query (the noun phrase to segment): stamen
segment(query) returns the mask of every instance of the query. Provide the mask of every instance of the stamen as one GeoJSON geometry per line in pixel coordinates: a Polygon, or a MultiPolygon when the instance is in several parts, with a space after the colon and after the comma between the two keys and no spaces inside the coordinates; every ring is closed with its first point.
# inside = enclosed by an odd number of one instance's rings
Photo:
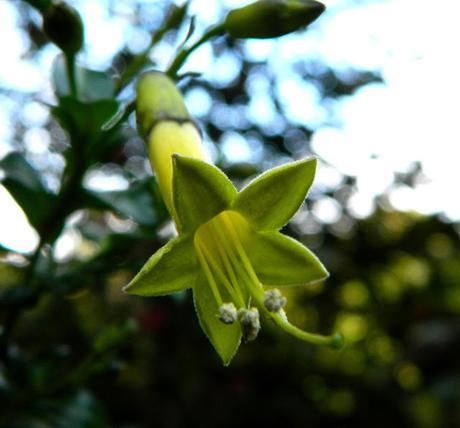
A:
{"type": "Polygon", "coordinates": [[[219,292],[217,284],[213,276],[209,266],[204,255],[203,256],[202,248],[200,248],[202,245],[199,239],[195,239],[195,247],[199,261],[204,271],[206,277],[211,288],[213,294],[218,306],[222,306],[223,302],[222,298],[219,292]]]}
{"type": "Polygon", "coordinates": [[[283,308],[287,301],[286,297],[284,297],[278,289],[273,289],[265,292],[264,295],[264,305],[268,311],[273,312],[279,312],[283,308]]]}
{"type": "Polygon", "coordinates": [[[234,323],[237,319],[237,310],[235,306],[232,302],[228,303],[225,303],[219,307],[219,320],[221,321],[225,324],[230,324],[234,323]]]}
{"type": "Polygon", "coordinates": [[[212,226],[214,230],[217,246],[219,252],[225,268],[230,278],[230,282],[238,295],[238,299],[242,304],[239,306],[244,307],[246,303],[238,282],[232,263],[230,259],[230,253],[232,253],[232,249],[228,241],[221,231],[219,227],[212,221],[212,226]]]}
{"type": "Polygon", "coordinates": [[[234,301],[237,301],[240,307],[246,306],[245,305],[243,298],[238,295],[225,275],[217,262],[205,246],[202,246],[201,249],[204,255],[210,262],[210,264],[215,273],[219,278],[234,301]]]}
{"type": "Polygon", "coordinates": [[[255,340],[261,328],[260,323],[259,313],[257,309],[253,307],[249,309],[240,309],[238,312],[238,317],[242,330],[243,335],[243,339],[247,342],[255,340]]]}

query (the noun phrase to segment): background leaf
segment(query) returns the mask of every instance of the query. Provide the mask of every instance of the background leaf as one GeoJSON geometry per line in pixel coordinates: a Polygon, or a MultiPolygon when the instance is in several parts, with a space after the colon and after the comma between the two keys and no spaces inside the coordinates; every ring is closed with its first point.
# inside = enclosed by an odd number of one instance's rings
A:
{"type": "Polygon", "coordinates": [[[117,191],[95,191],[85,190],[84,202],[86,206],[109,209],[135,221],[140,225],[152,227],[157,225],[159,219],[154,206],[154,199],[152,195],[152,190],[151,179],[148,180],[138,181],[131,184],[128,189],[117,191]]]}
{"type": "MultiPolygon", "coordinates": [[[[79,92],[79,100],[86,102],[91,102],[113,98],[114,94],[114,82],[106,73],[92,70],[83,67],[77,66],[76,71],[77,85],[79,92]]],[[[65,59],[63,55],[59,55],[54,61],[52,71],[52,82],[56,94],[58,98],[62,98],[70,96],[71,94],[66,71],[65,59]]]]}
{"type": "Polygon", "coordinates": [[[39,230],[47,219],[51,208],[55,200],[55,196],[46,190],[40,178],[39,174],[26,160],[23,155],[17,152],[13,152],[4,157],[0,162],[0,168],[4,173],[1,183],[8,191],[22,209],[33,227],[39,230]]]}

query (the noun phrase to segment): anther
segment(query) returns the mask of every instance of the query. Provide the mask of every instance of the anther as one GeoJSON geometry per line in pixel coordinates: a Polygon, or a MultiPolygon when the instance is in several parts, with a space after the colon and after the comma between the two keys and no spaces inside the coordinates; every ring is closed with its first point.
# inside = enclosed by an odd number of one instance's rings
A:
{"type": "Polygon", "coordinates": [[[287,301],[287,300],[281,293],[278,289],[273,289],[265,292],[264,295],[264,304],[267,310],[271,312],[279,312],[283,308],[287,301]]]}
{"type": "Polygon", "coordinates": [[[237,319],[237,310],[234,304],[235,303],[229,302],[231,303],[223,303],[219,308],[219,315],[218,313],[219,320],[225,324],[230,324],[234,323],[237,319]]]}
{"type": "Polygon", "coordinates": [[[245,340],[247,342],[255,340],[261,328],[260,324],[259,313],[257,308],[253,308],[247,309],[242,309],[244,308],[238,310],[238,317],[242,330],[244,342],[245,340]]]}

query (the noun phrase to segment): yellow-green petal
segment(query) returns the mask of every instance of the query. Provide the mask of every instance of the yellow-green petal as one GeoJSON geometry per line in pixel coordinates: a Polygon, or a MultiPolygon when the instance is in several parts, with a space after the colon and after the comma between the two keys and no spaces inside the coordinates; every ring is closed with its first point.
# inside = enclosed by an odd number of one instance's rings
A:
{"type": "Polygon", "coordinates": [[[170,241],[156,252],[147,262],[140,271],[124,289],[126,293],[144,296],[157,296],[169,294],[193,287],[198,271],[198,266],[191,236],[184,235],[170,241]]]}
{"type": "Polygon", "coordinates": [[[284,226],[300,207],[304,201],[314,178],[316,167],[316,159],[306,159],[300,161],[292,162],[269,170],[259,176],[241,191],[234,203],[232,209],[241,213],[253,226],[257,230],[276,230],[284,226]]]}
{"type": "Polygon", "coordinates": [[[173,198],[174,206],[182,232],[193,232],[202,224],[208,221],[222,211],[226,210],[232,203],[237,194],[235,187],[223,172],[216,167],[203,161],[183,156],[174,155],[173,158],[173,198]]]}
{"type": "Polygon", "coordinates": [[[218,306],[210,287],[203,273],[201,273],[197,276],[193,291],[195,308],[202,328],[213,346],[225,365],[228,365],[238,349],[241,341],[241,329],[239,323],[225,324],[218,319],[218,306]]]}
{"type": "Polygon", "coordinates": [[[247,253],[251,261],[257,276],[264,285],[285,286],[306,284],[325,279],[329,274],[317,257],[307,248],[299,242],[289,237],[278,232],[255,232],[247,242],[246,245],[247,253]]]}

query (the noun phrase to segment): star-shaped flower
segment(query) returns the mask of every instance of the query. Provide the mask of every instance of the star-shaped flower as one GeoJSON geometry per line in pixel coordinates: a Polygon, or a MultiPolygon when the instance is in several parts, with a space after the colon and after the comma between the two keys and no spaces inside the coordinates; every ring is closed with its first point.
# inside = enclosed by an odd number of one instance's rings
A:
{"type": "Polygon", "coordinates": [[[178,235],[155,253],[124,290],[129,293],[144,296],[160,296],[191,288],[199,321],[204,331],[225,364],[229,363],[239,346],[242,338],[248,341],[255,339],[260,329],[259,309],[285,331],[302,340],[317,344],[340,346],[342,339],[340,335],[323,336],[305,332],[289,323],[283,308],[286,300],[278,288],[315,282],[327,277],[328,273],[315,255],[299,242],[278,232],[301,207],[313,181],[316,167],[316,159],[304,159],[273,168],[256,178],[239,192],[221,170],[206,161],[199,133],[187,117],[179,95],[173,84],[157,73],[150,73],[140,80],[138,87],[138,119],[140,118],[141,130],[147,137],[149,155],[167,206],[175,222],[178,235]],[[180,112],[182,116],[175,119],[158,112],[158,105],[163,108],[159,111],[180,112]],[[151,121],[149,117],[158,117],[159,121],[151,121]],[[166,87],[168,96],[163,96],[166,87]]]}

